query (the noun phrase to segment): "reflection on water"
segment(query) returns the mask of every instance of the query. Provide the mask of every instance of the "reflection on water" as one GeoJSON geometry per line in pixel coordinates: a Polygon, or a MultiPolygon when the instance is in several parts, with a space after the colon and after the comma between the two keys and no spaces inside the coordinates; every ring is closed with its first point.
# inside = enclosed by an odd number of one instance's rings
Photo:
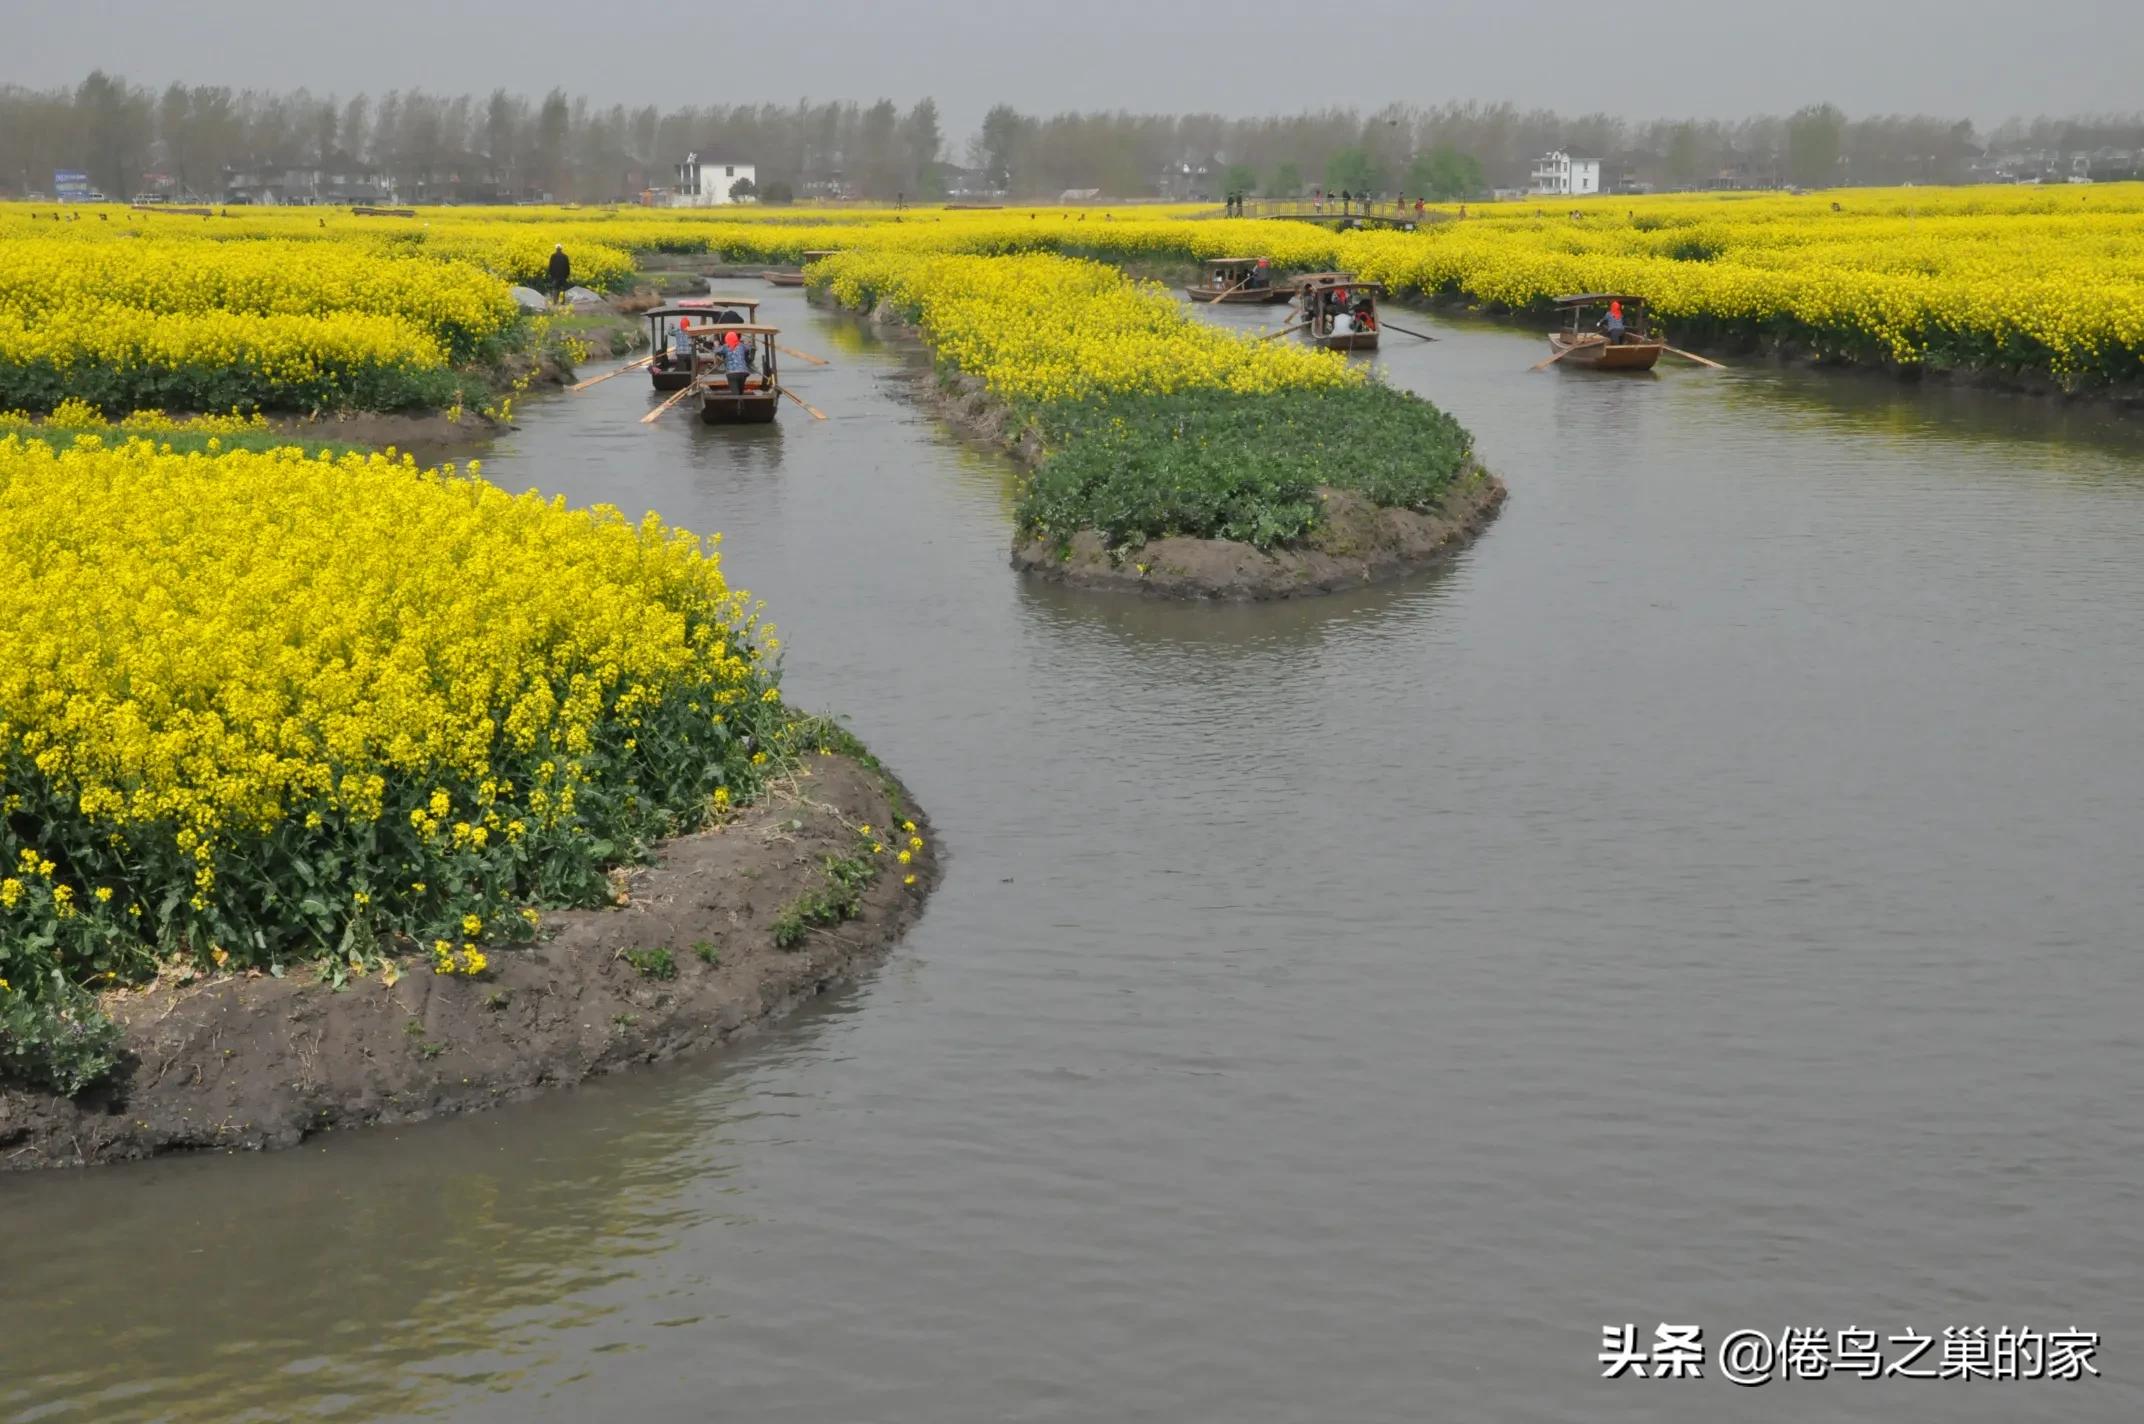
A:
{"type": "Polygon", "coordinates": [[[907,402],[902,345],[773,290],[765,314],[829,367],[784,366],[826,423],[788,407],[770,432],[638,423],[651,400],[626,378],[542,404],[485,462],[493,477],[726,533],[725,564],[783,626],[793,700],[843,714],[930,807],[952,867],[928,914],[881,973],[756,1045],[457,1122],[327,1140],[290,1154],[0,1181],[9,1229],[0,1419],[1061,1419],[2131,1419],[2144,1409],[2125,1350],[2143,1331],[2144,1204],[2136,847],[2144,841],[2144,463],[2131,429],[2097,411],[1768,370],[1663,369],[1645,383],[1526,368],[1545,353],[1537,336],[1414,313],[1438,343],[1388,342],[1377,364],[1460,415],[1514,495],[1487,539],[1443,571],[1355,594],[1255,608],[1171,605],[1023,582],[1007,567],[1012,477],[907,402]],[[1602,1323],[1664,1319],[1732,1327],[2008,1325],[2102,1331],[2106,1378],[2081,1386],[1726,1389],[1613,1389],[1594,1378],[1602,1323]]]}

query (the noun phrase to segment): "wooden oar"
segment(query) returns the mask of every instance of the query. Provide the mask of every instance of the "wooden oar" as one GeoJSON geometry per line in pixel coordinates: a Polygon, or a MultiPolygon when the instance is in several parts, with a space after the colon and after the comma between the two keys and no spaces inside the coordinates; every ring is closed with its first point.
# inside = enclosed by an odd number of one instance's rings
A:
{"type": "Polygon", "coordinates": [[[826,359],[813,356],[786,346],[777,344],[777,349],[782,352],[815,365],[824,366],[830,364],[826,359]]]}
{"type": "Polygon", "coordinates": [[[777,388],[780,394],[791,399],[803,407],[816,419],[823,421],[828,418],[824,413],[808,403],[784,386],[777,388]]]}
{"type": "Polygon", "coordinates": [[[1574,344],[1556,352],[1549,358],[1535,364],[1529,370],[1537,372],[1560,360],[1565,356],[1581,348],[1574,344]]]}
{"type": "Polygon", "coordinates": [[[579,392],[612,378],[646,366],[654,358],[650,355],[635,360],[604,374],[567,387],[568,392],[579,392]]]}
{"type": "Polygon", "coordinates": [[[1706,358],[1669,346],[1663,345],[1663,349],[1670,353],[1714,369],[1727,369],[1724,365],[1706,358]]]}
{"type": "Polygon", "coordinates": [[[1246,284],[1249,279],[1246,277],[1217,293],[1213,297],[1206,299],[1211,303],[1216,304],[1224,297],[1239,289],[1246,284]]]}
{"type": "Polygon", "coordinates": [[[1438,338],[1427,334],[1418,332],[1379,317],[1378,321],[1380,326],[1427,341],[1436,342],[1438,338]]]}
{"type": "Polygon", "coordinates": [[[1307,322],[1298,322],[1259,337],[1263,340],[1269,340],[1302,329],[1310,323],[1307,322]]]}
{"type": "Polygon", "coordinates": [[[702,388],[695,382],[673,394],[661,405],[641,418],[641,424],[652,424],[668,410],[677,404],[687,396],[702,388]]]}

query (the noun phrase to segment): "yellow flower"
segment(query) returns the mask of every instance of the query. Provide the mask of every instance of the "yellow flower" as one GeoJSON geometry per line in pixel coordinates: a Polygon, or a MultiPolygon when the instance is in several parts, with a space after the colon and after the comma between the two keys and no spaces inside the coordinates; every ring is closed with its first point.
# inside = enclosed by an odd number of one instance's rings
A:
{"type": "Polygon", "coordinates": [[[19,879],[7,878],[0,881],[0,906],[12,907],[19,903],[23,894],[23,884],[19,879]]]}
{"type": "Polygon", "coordinates": [[[897,859],[900,864],[905,865],[911,863],[912,857],[912,851],[903,848],[898,854],[897,859]]]}
{"type": "Polygon", "coordinates": [[[481,933],[483,926],[482,918],[474,914],[468,914],[463,917],[461,923],[464,933],[473,936],[481,933]]]}
{"type": "Polygon", "coordinates": [[[94,898],[101,903],[107,903],[113,898],[114,892],[112,888],[107,886],[99,886],[94,891],[94,898]]]}
{"type": "Polygon", "coordinates": [[[903,876],[903,882],[904,886],[913,886],[916,882],[916,876],[912,873],[903,876]]]}
{"type": "MultiPolygon", "coordinates": [[[[910,848],[914,850],[921,850],[925,843],[921,837],[912,835],[908,843],[910,848]]],[[[907,828],[913,832],[914,827],[911,822],[907,828]]]]}

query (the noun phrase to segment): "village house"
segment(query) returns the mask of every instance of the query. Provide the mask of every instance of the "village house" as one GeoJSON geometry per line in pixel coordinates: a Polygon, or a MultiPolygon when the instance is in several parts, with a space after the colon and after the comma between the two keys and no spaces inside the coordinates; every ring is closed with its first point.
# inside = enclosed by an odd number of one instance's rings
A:
{"type": "Polygon", "coordinates": [[[1167,165],[1158,177],[1156,184],[1158,196],[1166,200],[1204,200],[1211,197],[1217,171],[1221,161],[1216,158],[1208,160],[1186,159],[1167,165]]]}
{"type": "Polygon", "coordinates": [[[700,208],[754,202],[757,194],[756,165],[703,159],[695,153],[676,166],[676,186],[666,190],[652,190],[649,201],[656,206],[700,208]]]}
{"type": "Polygon", "coordinates": [[[1530,194],[1534,196],[1577,196],[1597,194],[1601,191],[1601,166],[1598,160],[1582,158],[1561,150],[1553,150],[1535,160],[1531,173],[1530,194]]]}

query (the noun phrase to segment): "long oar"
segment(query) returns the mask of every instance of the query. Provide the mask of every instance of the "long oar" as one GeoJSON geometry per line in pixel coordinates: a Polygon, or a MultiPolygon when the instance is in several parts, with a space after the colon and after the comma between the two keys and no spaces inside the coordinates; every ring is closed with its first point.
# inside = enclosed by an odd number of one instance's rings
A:
{"type": "Polygon", "coordinates": [[[566,388],[570,392],[578,392],[628,372],[645,367],[654,357],[650,355],[639,358],[602,375],[583,381],[566,388]]]}
{"type": "Polygon", "coordinates": [[[1298,322],[1259,337],[1263,340],[1270,340],[1294,331],[1300,330],[1307,326],[1309,322],[1298,322]]]}
{"type": "Polygon", "coordinates": [[[1549,358],[1535,364],[1529,369],[1536,372],[1542,370],[1581,348],[1577,344],[1558,351],[1549,358]]]}
{"type": "Polygon", "coordinates": [[[830,364],[826,359],[813,356],[786,346],[777,344],[777,349],[782,352],[815,365],[824,366],[830,364]]]}
{"type": "Polygon", "coordinates": [[[1231,294],[1245,285],[1250,280],[1246,277],[1217,293],[1213,297],[1206,299],[1211,303],[1218,303],[1226,296],[1231,294]]]}
{"type": "Polygon", "coordinates": [[[1380,317],[1378,320],[1380,325],[1385,328],[1403,333],[1427,341],[1435,342],[1440,338],[1412,330],[1380,317]]]}
{"type": "Polygon", "coordinates": [[[777,387],[780,394],[791,399],[803,407],[816,419],[823,421],[828,418],[824,413],[808,403],[785,387],[777,387]]]}
{"type": "Polygon", "coordinates": [[[699,384],[693,383],[673,394],[661,405],[641,418],[641,424],[652,424],[667,411],[689,395],[700,389],[699,384]]]}
{"type": "Polygon", "coordinates": [[[1727,369],[1724,365],[1706,358],[1669,346],[1662,347],[1670,353],[1714,369],[1727,369]]]}

